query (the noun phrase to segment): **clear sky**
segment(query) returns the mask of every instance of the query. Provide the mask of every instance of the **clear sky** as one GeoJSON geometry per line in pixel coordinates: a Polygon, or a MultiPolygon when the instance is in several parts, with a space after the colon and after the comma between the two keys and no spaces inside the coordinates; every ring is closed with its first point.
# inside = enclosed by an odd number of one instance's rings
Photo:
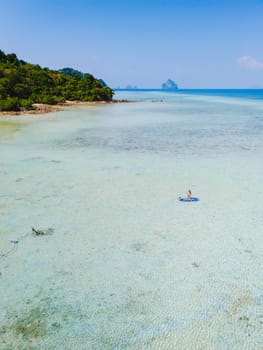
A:
{"type": "Polygon", "coordinates": [[[54,69],[65,67],[72,67],[92,74],[98,78],[103,78],[111,87],[124,86],[129,84],[144,88],[150,87],[157,88],[170,77],[182,88],[263,88],[263,0],[126,0],[0,0],[0,48],[7,53],[15,52],[20,59],[54,69]]]}

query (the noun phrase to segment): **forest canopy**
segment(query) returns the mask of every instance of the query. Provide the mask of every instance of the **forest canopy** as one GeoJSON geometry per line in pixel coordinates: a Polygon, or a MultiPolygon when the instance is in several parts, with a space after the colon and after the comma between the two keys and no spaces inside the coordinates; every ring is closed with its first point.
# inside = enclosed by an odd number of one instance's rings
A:
{"type": "Polygon", "coordinates": [[[22,109],[32,109],[34,103],[54,104],[61,103],[65,101],[110,101],[113,96],[113,91],[105,84],[103,80],[98,80],[88,73],[82,73],[71,68],[66,68],[59,71],[51,70],[47,68],[42,68],[38,65],[28,63],[22,60],[18,59],[14,53],[6,54],[0,50],[0,111],[18,111],[22,109]]]}

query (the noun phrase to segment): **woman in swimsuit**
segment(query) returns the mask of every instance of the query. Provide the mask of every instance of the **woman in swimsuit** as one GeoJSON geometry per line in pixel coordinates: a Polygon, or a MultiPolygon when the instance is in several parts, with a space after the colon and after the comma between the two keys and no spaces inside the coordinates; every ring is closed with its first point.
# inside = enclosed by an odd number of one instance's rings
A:
{"type": "Polygon", "coordinates": [[[187,193],[187,198],[190,198],[188,199],[192,198],[192,193],[190,189],[189,189],[187,193]]]}

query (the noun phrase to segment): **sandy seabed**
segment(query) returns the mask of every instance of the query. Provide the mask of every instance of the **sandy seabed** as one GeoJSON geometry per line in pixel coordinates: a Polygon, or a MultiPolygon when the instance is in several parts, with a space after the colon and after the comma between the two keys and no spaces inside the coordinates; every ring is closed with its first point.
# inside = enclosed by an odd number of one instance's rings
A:
{"type": "MultiPolygon", "coordinates": [[[[229,106],[224,100],[220,102],[218,118],[208,122],[204,107],[202,117],[195,125],[192,113],[188,112],[189,105],[196,108],[196,101],[182,99],[177,101],[178,112],[170,100],[164,103],[119,104],[71,109],[37,118],[15,117],[1,132],[0,147],[0,350],[39,349],[199,349],[261,349],[263,320],[262,305],[262,219],[263,195],[259,185],[263,174],[261,141],[254,134],[249,138],[250,130],[242,118],[232,137],[228,135],[236,120],[222,121],[222,110],[229,110],[229,106]],[[199,203],[181,203],[176,199],[189,188],[201,199],[199,203]],[[204,140],[183,145],[180,138],[193,132],[199,135],[201,129],[204,140]],[[32,235],[32,227],[43,232],[51,228],[48,235],[32,235]],[[211,137],[205,132],[211,129],[211,137]]],[[[232,105],[231,115],[237,116],[232,105]]]]}

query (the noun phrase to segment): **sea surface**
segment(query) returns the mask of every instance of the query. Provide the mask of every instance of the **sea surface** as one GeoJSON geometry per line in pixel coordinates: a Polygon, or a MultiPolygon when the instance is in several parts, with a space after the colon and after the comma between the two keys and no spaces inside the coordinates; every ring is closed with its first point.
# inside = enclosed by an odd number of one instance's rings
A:
{"type": "Polygon", "coordinates": [[[263,90],[180,90],[176,92],[157,90],[131,91],[116,91],[115,98],[132,100],[133,102],[69,108],[64,111],[44,115],[0,117],[0,350],[117,350],[121,349],[138,350],[263,349],[263,185],[263,90]],[[181,203],[177,198],[185,195],[188,189],[201,201],[193,203],[181,203]],[[32,234],[32,226],[43,234],[38,236],[32,234]]]}

